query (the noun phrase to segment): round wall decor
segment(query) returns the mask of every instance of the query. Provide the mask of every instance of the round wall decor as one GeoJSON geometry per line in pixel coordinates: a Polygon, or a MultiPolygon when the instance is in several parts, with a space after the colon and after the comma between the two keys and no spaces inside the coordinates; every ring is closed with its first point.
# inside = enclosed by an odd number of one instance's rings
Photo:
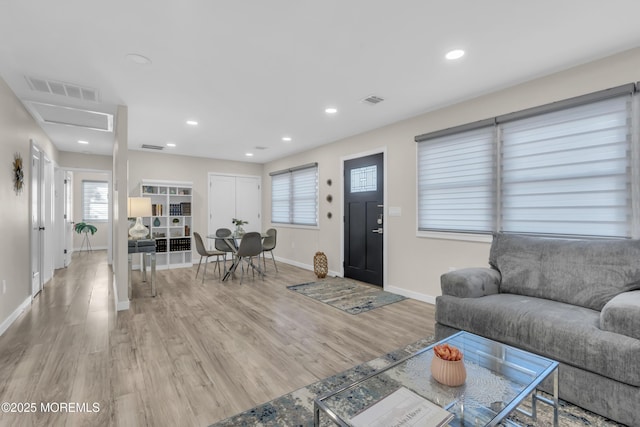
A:
{"type": "Polygon", "coordinates": [[[13,170],[13,179],[14,191],[18,194],[23,190],[24,186],[24,174],[23,161],[20,153],[14,153],[13,170]]]}

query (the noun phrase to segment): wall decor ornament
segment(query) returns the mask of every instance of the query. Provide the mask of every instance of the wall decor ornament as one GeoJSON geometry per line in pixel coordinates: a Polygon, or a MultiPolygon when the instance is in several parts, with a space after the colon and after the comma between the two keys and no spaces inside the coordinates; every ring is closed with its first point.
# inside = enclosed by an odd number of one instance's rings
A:
{"type": "Polygon", "coordinates": [[[17,195],[23,190],[24,186],[24,172],[23,161],[20,153],[15,153],[13,163],[13,178],[14,190],[17,195]]]}

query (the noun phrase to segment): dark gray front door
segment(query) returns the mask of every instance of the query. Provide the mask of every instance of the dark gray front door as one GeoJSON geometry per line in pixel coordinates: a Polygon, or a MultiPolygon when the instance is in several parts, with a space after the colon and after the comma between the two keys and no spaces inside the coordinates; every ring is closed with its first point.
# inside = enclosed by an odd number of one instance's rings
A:
{"type": "Polygon", "coordinates": [[[344,228],[344,276],[376,285],[383,285],[383,202],[384,198],[383,177],[383,153],[377,154],[350,160],[344,162],[344,205],[345,209],[344,228]]]}

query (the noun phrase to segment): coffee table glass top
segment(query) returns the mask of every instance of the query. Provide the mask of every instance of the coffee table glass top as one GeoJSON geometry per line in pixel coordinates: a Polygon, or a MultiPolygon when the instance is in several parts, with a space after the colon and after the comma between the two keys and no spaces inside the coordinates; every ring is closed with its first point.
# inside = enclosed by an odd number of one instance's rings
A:
{"type": "Polygon", "coordinates": [[[453,426],[478,426],[495,425],[521,403],[548,376],[555,371],[554,386],[557,390],[557,370],[558,362],[465,332],[459,332],[365,378],[319,398],[315,402],[316,419],[320,411],[324,413],[321,418],[327,418],[339,425],[349,425],[349,419],[400,388],[405,387],[454,414],[455,418],[449,424],[453,426]],[[458,387],[445,386],[433,379],[430,371],[431,361],[434,356],[433,347],[445,342],[463,351],[467,378],[465,384],[458,387]]]}

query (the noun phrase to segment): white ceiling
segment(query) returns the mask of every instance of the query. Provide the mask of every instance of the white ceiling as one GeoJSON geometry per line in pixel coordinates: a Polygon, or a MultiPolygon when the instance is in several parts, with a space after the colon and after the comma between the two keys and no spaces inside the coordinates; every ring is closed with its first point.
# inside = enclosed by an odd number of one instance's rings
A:
{"type": "MultiPolygon", "coordinates": [[[[32,101],[113,114],[119,104],[129,107],[129,149],[140,150],[142,144],[162,145],[172,141],[177,147],[163,149],[168,153],[262,163],[372,129],[440,107],[580,64],[640,45],[640,0],[544,0],[532,1],[496,0],[401,0],[248,0],[244,1],[196,0],[113,0],[106,2],[79,0],[1,0],[0,11],[0,74],[26,106],[32,101]],[[99,102],[83,101],[61,95],[45,94],[30,89],[25,76],[67,83],[98,90],[99,102]],[[468,54],[456,62],[445,61],[444,54],[452,48],[464,48],[468,54]],[[152,59],[152,64],[138,65],[125,57],[132,52],[152,59]],[[384,97],[385,101],[373,107],[359,101],[370,94],[384,97]],[[335,106],[340,111],[331,117],[324,113],[326,106],[335,106]],[[197,128],[184,123],[188,118],[199,121],[197,128]],[[282,136],[291,136],[292,142],[283,142],[282,136]]],[[[59,150],[111,155],[113,133],[52,124],[41,124],[59,150]],[[78,139],[90,141],[88,145],[77,144],[78,139]]]]}

